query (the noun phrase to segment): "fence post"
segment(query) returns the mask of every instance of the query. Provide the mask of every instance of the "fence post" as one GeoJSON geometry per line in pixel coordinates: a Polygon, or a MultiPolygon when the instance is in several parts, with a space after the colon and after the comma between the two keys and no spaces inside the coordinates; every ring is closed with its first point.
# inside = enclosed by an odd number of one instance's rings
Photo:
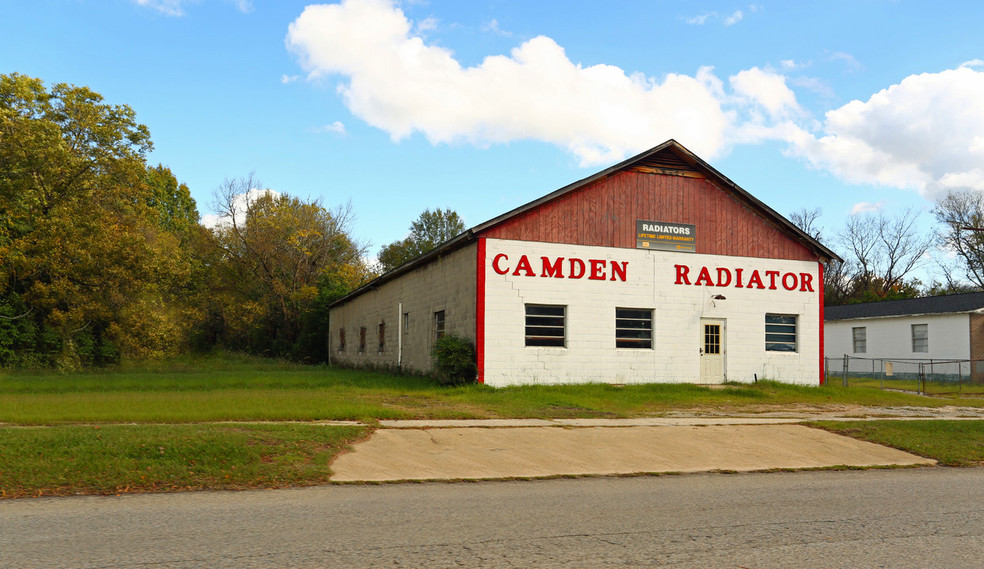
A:
{"type": "Polygon", "coordinates": [[[848,387],[848,381],[847,376],[849,363],[848,358],[849,357],[846,353],[843,357],[843,362],[842,381],[843,387],[848,387]]]}

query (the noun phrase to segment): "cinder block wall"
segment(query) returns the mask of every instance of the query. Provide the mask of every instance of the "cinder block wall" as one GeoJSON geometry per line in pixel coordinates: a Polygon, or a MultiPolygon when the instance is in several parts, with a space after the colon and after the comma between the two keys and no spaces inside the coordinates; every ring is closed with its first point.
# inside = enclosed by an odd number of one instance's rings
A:
{"type": "Polygon", "coordinates": [[[402,368],[407,371],[426,372],[432,369],[431,349],[436,337],[435,312],[444,311],[445,333],[463,336],[475,341],[476,319],[476,298],[477,244],[471,244],[448,254],[331,309],[330,314],[330,341],[331,361],[353,365],[368,365],[396,368],[400,359],[400,340],[402,336],[402,368]],[[364,350],[360,350],[360,331],[365,328],[366,341],[364,350]],[[345,330],[345,347],[341,350],[339,330],[345,330]],[[379,324],[383,324],[383,342],[380,350],[379,324]]]}

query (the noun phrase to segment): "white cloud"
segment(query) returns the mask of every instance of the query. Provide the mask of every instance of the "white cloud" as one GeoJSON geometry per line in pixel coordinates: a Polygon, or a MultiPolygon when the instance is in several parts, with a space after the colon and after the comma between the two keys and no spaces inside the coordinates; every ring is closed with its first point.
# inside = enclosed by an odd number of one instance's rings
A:
{"type": "MultiPolygon", "coordinates": [[[[352,115],[388,133],[395,142],[420,133],[432,144],[470,144],[481,147],[519,140],[544,141],[569,150],[584,166],[610,164],[673,137],[707,159],[719,158],[734,145],[776,141],[787,143],[787,152],[852,183],[915,189],[930,199],[951,188],[984,189],[984,71],[974,70],[975,61],[944,72],[912,75],[863,101],[857,100],[830,111],[819,121],[801,107],[792,86],[829,94],[828,86],[808,78],[789,78],[777,71],[755,67],[736,73],[724,82],[707,66],[690,75],[670,74],[656,78],[604,64],[583,66],[571,60],[556,41],[540,35],[517,46],[507,55],[490,56],[470,68],[462,65],[447,48],[428,44],[392,0],[345,0],[339,4],[310,6],[291,24],[285,41],[311,79],[340,76],[338,91],[352,115]]],[[[833,54],[833,58],[856,63],[848,54],[833,54]]],[[[343,133],[341,122],[330,125],[328,131],[343,133]]]]}
{"type": "Polygon", "coordinates": [[[984,67],[984,60],[978,59],[967,61],[959,65],[959,67],[984,67]]]}
{"type": "Polygon", "coordinates": [[[315,128],[313,132],[324,133],[333,133],[342,135],[346,135],[346,129],[343,123],[339,121],[334,121],[333,123],[315,128]]]}
{"type": "Polygon", "coordinates": [[[501,29],[497,20],[493,19],[487,23],[482,25],[482,31],[494,33],[500,35],[507,37],[511,37],[512,33],[501,29]]]}
{"type": "Polygon", "coordinates": [[[850,182],[874,184],[915,189],[931,200],[949,189],[984,189],[984,175],[981,170],[984,159],[984,74],[966,66],[952,70],[909,76],[900,82],[871,96],[867,101],[856,100],[827,113],[820,137],[802,130],[789,139],[794,153],[850,182]]]}
{"type": "Polygon", "coordinates": [[[200,224],[210,229],[217,229],[231,226],[232,222],[232,216],[234,215],[238,224],[243,222],[245,216],[249,206],[261,197],[269,195],[275,198],[280,197],[281,193],[268,189],[260,189],[254,188],[243,194],[238,194],[233,198],[232,212],[228,212],[224,214],[206,214],[201,217],[200,224]]]}
{"type": "Polygon", "coordinates": [[[529,139],[549,142],[569,149],[585,165],[609,163],[673,137],[703,156],[713,157],[722,153],[728,120],[719,100],[720,82],[708,67],[701,69],[693,76],[670,74],[658,80],[608,65],[581,66],[569,60],[563,48],[546,36],[535,37],[505,55],[490,56],[474,67],[463,67],[446,48],[426,44],[421,37],[411,35],[412,23],[388,0],[345,0],[341,4],[308,6],[290,26],[285,42],[312,79],[338,74],[346,77],[338,89],[351,113],[390,134],[395,141],[420,132],[432,143],[469,143],[479,146],[529,139]]]}
{"type": "Polygon", "coordinates": [[[707,13],[686,19],[686,23],[694,25],[704,25],[709,18],[717,16],[715,13],[707,13]]]}
{"type": "Polygon", "coordinates": [[[884,206],[886,202],[876,202],[878,203],[866,202],[860,202],[854,205],[850,213],[853,216],[861,213],[874,212],[881,210],[884,206]]]}
{"type": "Polygon", "coordinates": [[[253,5],[252,0],[229,0],[236,8],[239,12],[246,14],[252,13],[254,9],[253,5]]]}
{"type": "Polygon", "coordinates": [[[849,71],[859,71],[863,69],[863,65],[852,55],[844,52],[833,52],[828,54],[828,59],[832,61],[839,61],[845,64],[849,71]]]}
{"type": "Polygon", "coordinates": [[[423,34],[427,32],[432,31],[437,29],[439,25],[439,20],[435,18],[431,17],[425,19],[418,22],[415,28],[415,33],[419,34],[423,34]]]}
{"type": "MultiPolygon", "coordinates": [[[[135,4],[155,10],[167,16],[180,17],[186,15],[185,6],[189,4],[196,4],[201,2],[201,0],[130,0],[135,4]]],[[[246,14],[253,12],[253,5],[252,0],[225,0],[232,5],[240,12],[246,14]]]]}
{"type": "Polygon", "coordinates": [[[730,26],[736,24],[742,20],[744,15],[741,10],[736,10],[733,14],[724,18],[724,26],[730,26]]]}
{"type": "Polygon", "coordinates": [[[291,75],[283,74],[280,80],[282,84],[287,84],[292,83],[296,81],[302,77],[298,75],[291,75]]]}
{"type": "Polygon", "coordinates": [[[185,13],[182,5],[187,3],[189,0],[130,0],[140,6],[150,8],[168,16],[172,16],[176,17],[183,16],[185,13]]]}

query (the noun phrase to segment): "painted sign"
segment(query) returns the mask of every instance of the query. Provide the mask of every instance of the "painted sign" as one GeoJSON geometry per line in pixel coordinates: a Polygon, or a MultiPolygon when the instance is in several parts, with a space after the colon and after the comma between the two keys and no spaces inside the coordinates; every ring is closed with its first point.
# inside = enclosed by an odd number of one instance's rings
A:
{"type": "Polygon", "coordinates": [[[578,279],[585,277],[589,280],[595,280],[626,281],[628,261],[618,261],[602,259],[589,259],[556,257],[552,258],[544,256],[539,257],[539,274],[534,267],[536,260],[531,261],[527,255],[522,255],[513,263],[505,253],[499,253],[493,259],[491,265],[493,270],[500,275],[506,275],[534,277],[578,279]]]}
{"type": "Polygon", "coordinates": [[[696,253],[696,234],[695,225],[643,220],[637,220],[636,227],[637,248],[668,251],[696,253]]]}
{"type": "Polygon", "coordinates": [[[685,285],[758,289],[778,290],[779,286],[789,291],[815,292],[813,286],[813,275],[806,272],[783,272],[776,270],[747,270],[743,268],[730,269],[726,267],[714,267],[710,268],[703,266],[691,273],[691,266],[676,264],[674,266],[676,273],[675,285],[685,285]]]}

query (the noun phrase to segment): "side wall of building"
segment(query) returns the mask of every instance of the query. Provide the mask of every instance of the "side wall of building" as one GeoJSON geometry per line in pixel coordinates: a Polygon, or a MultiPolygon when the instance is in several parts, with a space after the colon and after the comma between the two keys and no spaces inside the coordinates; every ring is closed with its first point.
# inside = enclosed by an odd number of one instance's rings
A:
{"type": "Polygon", "coordinates": [[[437,314],[443,314],[444,332],[475,339],[476,321],[476,285],[477,245],[471,244],[432,261],[373,290],[369,290],[330,310],[330,354],[333,362],[351,365],[367,365],[396,368],[402,361],[403,370],[425,372],[433,368],[430,352],[438,332],[437,314]],[[378,332],[383,325],[382,343],[378,332]],[[364,345],[360,345],[362,333],[365,337],[364,345]]]}
{"type": "Polygon", "coordinates": [[[723,376],[717,380],[752,381],[757,377],[814,385],[820,383],[821,281],[818,262],[685,253],[493,239],[486,239],[484,271],[484,375],[486,384],[616,382],[614,383],[701,382],[705,323],[713,320],[722,323],[723,376]],[[565,344],[559,347],[532,347],[525,344],[527,305],[564,306],[565,344]],[[651,348],[616,348],[616,308],[653,310],[651,348]],[[796,347],[789,351],[766,351],[766,314],[796,316],[796,347]]]}
{"type": "Polygon", "coordinates": [[[829,321],[825,323],[825,355],[829,358],[841,358],[845,355],[878,359],[969,359],[971,355],[971,322],[968,314],[935,314],[931,315],[903,316],[829,321]],[[913,324],[926,324],[928,335],[928,352],[913,352],[912,328],[913,324]],[[854,348],[854,328],[865,328],[865,352],[857,352],[854,348]]]}

